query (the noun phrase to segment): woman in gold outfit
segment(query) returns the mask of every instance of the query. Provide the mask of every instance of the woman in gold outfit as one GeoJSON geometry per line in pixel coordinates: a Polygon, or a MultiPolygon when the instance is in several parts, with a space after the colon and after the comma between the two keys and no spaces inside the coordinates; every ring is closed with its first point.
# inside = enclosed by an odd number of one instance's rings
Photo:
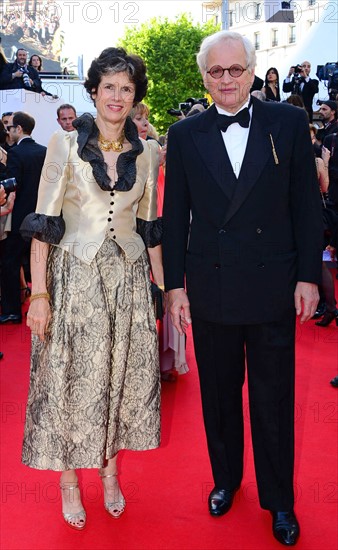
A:
{"type": "Polygon", "coordinates": [[[102,479],[105,508],[112,517],[118,518],[125,510],[125,501],[117,479],[117,454],[120,449],[146,450],[159,446],[159,374],[156,326],[150,288],[149,259],[155,283],[164,288],[160,243],[161,233],[156,207],[156,188],[159,154],[137,135],[137,128],[128,116],[133,106],[145,96],[147,88],[146,66],[139,57],[127,54],[123,49],[107,48],[91,64],[85,86],[97,109],[97,118],[86,113],[74,121],[75,132],[55,132],[50,142],[41,178],[36,212],[26,217],[21,228],[23,236],[33,236],[31,253],[32,297],[26,321],[32,332],[31,373],[23,449],[23,463],[34,468],[62,471],[60,481],[63,517],[68,525],[76,529],[84,529],[87,515],[82,504],[76,468],[98,468],[102,479]]]}

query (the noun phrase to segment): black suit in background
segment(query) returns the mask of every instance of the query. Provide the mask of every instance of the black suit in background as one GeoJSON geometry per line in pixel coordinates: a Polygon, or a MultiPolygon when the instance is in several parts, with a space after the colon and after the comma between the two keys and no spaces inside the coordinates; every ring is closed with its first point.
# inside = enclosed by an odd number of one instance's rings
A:
{"type": "Polygon", "coordinates": [[[329,167],[329,185],[328,194],[329,198],[333,203],[336,211],[338,212],[338,124],[336,120],[336,132],[329,133],[324,139],[323,144],[330,152],[329,167]]]}
{"type": "Polygon", "coordinates": [[[324,145],[324,142],[327,137],[333,134],[338,133],[338,120],[334,120],[330,122],[325,124],[323,128],[321,128],[317,131],[316,138],[318,140],[324,145]]]}
{"type": "Polygon", "coordinates": [[[1,242],[1,259],[2,263],[1,278],[1,298],[2,314],[8,314],[21,315],[20,289],[20,268],[23,255],[29,251],[29,244],[24,241],[19,232],[20,225],[25,217],[30,213],[35,211],[40,176],[46,153],[46,147],[36,143],[32,138],[28,137],[23,139],[17,146],[10,149],[7,160],[7,177],[15,177],[18,185],[12,215],[11,230],[5,240],[1,242]]]}
{"type": "Polygon", "coordinates": [[[299,90],[298,88],[298,84],[296,84],[294,77],[287,83],[284,79],[283,86],[283,92],[287,92],[296,93],[302,97],[306,110],[309,116],[309,121],[312,122],[313,118],[313,109],[312,107],[314,95],[318,93],[318,89],[319,83],[317,79],[311,79],[307,82],[301,77],[299,81],[299,90]]]}
{"type": "Polygon", "coordinates": [[[260,91],[264,85],[264,81],[256,75],[255,74],[254,79],[252,86],[250,90],[250,94],[254,91],[260,91]]]}
{"type": "Polygon", "coordinates": [[[244,381],[245,355],[247,360],[251,423],[256,473],[261,506],[272,511],[293,509],[293,471],[294,373],[294,292],[297,281],[321,283],[322,226],[320,199],[307,118],[303,111],[288,105],[261,102],[253,98],[253,113],[246,151],[238,181],[235,176],[216,122],[216,106],[196,116],[174,124],[169,131],[166,167],[166,180],[163,218],[164,226],[163,248],[166,290],[184,287],[186,275],[187,292],[190,303],[196,357],[199,370],[204,418],[211,464],[216,487],[233,490],[240,485],[243,472],[243,436],[242,385],[244,381]]]}

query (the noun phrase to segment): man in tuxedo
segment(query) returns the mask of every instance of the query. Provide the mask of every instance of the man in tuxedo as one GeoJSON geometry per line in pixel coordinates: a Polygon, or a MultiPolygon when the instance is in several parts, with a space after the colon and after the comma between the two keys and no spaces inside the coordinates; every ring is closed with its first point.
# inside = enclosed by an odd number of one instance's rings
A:
{"type": "Polygon", "coordinates": [[[36,143],[31,137],[35,124],[34,118],[23,112],[15,112],[11,118],[7,128],[17,145],[8,151],[6,174],[8,178],[15,178],[17,183],[16,195],[12,215],[11,230],[5,240],[1,242],[1,259],[2,263],[1,278],[1,308],[0,323],[21,323],[20,278],[20,269],[23,255],[29,255],[29,244],[22,239],[19,230],[21,224],[26,215],[35,211],[40,177],[46,153],[46,147],[36,143]]]}
{"type": "Polygon", "coordinates": [[[254,76],[255,50],[249,40],[237,33],[221,31],[204,39],[197,59],[204,83],[214,102],[208,110],[191,118],[175,123],[169,130],[166,164],[163,247],[166,288],[169,308],[174,325],[181,334],[191,322],[201,387],[203,411],[209,454],[215,486],[207,500],[211,516],[220,516],[229,511],[243,476],[243,431],[242,388],[247,364],[251,425],[257,482],[261,507],[271,511],[274,537],[283,544],[290,545],[298,541],[299,527],[293,510],[294,500],[293,485],[294,361],[295,315],[299,315],[302,324],[314,314],[318,300],[317,285],[321,279],[322,228],[320,198],[307,118],[303,110],[285,104],[267,103],[248,97],[254,76]]]}
{"type": "Polygon", "coordinates": [[[21,48],[17,50],[16,59],[14,63],[5,64],[0,74],[0,89],[4,90],[9,89],[19,89],[23,88],[35,92],[41,93],[42,89],[42,84],[37,70],[27,64],[27,51],[21,48]]]}
{"type": "Polygon", "coordinates": [[[301,96],[302,98],[309,117],[309,121],[312,122],[313,118],[313,109],[312,107],[314,95],[318,93],[318,89],[319,83],[317,79],[311,79],[310,77],[311,65],[309,61],[304,61],[299,68],[301,69],[296,73],[295,67],[290,67],[288,75],[283,82],[283,92],[290,92],[301,96]]]}

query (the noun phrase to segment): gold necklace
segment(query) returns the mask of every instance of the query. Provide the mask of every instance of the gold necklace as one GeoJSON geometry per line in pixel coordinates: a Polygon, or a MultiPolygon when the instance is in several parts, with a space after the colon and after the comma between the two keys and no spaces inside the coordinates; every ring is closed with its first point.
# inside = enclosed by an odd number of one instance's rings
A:
{"type": "Polygon", "coordinates": [[[99,133],[98,142],[99,148],[103,151],[107,152],[111,150],[115,152],[121,152],[123,149],[123,142],[124,144],[125,135],[124,130],[123,130],[118,140],[114,141],[114,140],[105,140],[101,133],[99,133]]]}

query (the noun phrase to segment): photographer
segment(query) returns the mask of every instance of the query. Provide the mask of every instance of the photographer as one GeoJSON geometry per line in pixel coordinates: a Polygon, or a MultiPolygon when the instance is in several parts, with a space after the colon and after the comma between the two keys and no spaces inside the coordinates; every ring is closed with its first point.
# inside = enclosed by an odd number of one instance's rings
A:
{"type": "Polygon", "coordinates": [[[191,97],[187,98],[185,102],[179,104],[179,109],[172,108],[167,111],[170,115],[178,117],[178,120],[185,119],[188,115],[193,109],[194,114],[199,111],[202,111],[208,108],[209,103],[207,98],[202,98],[196,99],[191,97]]]}
{"type": "Polygon", "coordinates": [[[35,142],[31,136],[35,126],[35,120],[29,114],[22,112],[14,112],[10,120],[7,129],[13,140],[18,144],[8,152],[6,171],[7,178],[15,178],[17,185],[11,223],[11,229],[5,240],[1,241],[1,255],[2,259],[1,280],[1,304],[2,312],[0,316],[0,324],[11,323],[21,323],[21,296],[20,269],[24,258],[29,256],[30,243],[24,241],[19,232],[20,225],[25,217],[30,213],[35,211],[39,182],[47,148],[35,142]]]}
{"type": "Polygon", "coordinates": [[[27,65],[27,51],[21,48],[17,50],[15,63],[7,63],[3,68],[0,74],[0,89],[6,90],[7,89],[19,89],[24,88],[24,89],[39,93],[42,91],[42,86],[38,71],[31,66],[27,65]]]}
{"type": "Polygon", "coordinates": [[[318,93],[318,87],[319,83],[317,79],[311,79],[309,75],[311,70],[311,65],[309,61],[304,61],[301,65],[291,66],[288,75],[283,83],[283,92],[290,92],[301,96],[303,100],[305,107],[309,117],[309,121],[312,122],[313,118],[313,111],[312,107],[314,94],[318,93]]]}

